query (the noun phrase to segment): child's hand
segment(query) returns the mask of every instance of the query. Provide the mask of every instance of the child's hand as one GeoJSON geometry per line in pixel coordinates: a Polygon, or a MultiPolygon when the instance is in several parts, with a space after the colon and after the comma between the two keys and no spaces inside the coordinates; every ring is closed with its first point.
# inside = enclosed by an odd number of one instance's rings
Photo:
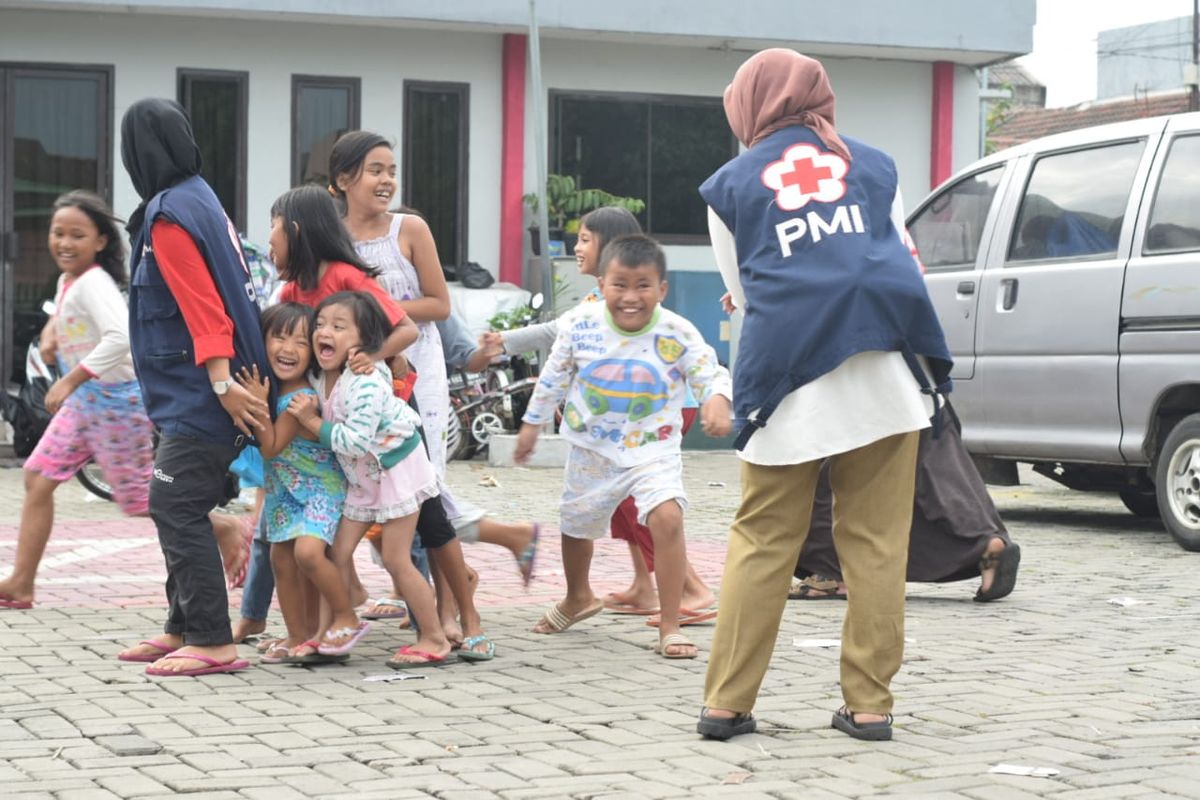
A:
{"type": "Polygon", "coordinates": [[[479,349],[490,360],[500,356],[504,355],[504,343],[502,334],[499,332],[485,332],[479,338],[479,349]]]}
{"type": "Polygon", "coordinates": [[[722,395],[714,395],[702,405],[700,414],[702,429],[706,435],[715,438],[727,437],[732,430],[731,405],[729,399],[722,395]]]}
{"type": "Polygon", "coordinates": [[[403,379],[408,375],[410,368],[409,362],[403,354],[398,354],[392,357],[390,366],[393,379],[403,379]]]}
{"type": "Polygon", "coordinates": [[[721,305],[726,314],[732,314],[737,310],[735,305],[732,300],[731,293],[727,291],[720,299],[721,305]]]}
{"type": "Polygon", "coordinates": [[[537,439],[540,432],[540,427],[528,423],[524,423],[519,431],[513,457],[514,463],[518,465],[524,465],[528,460],[534,451],[537,439]]]}
{"type": "Polygon", "coordinates": [[[375,361],[373,354],[367,353],[361,349],[355,348],[348,360],[348,366],[353,373],[357,375],[361,375],[368,374],[375,369],[375,361]]]}
{"type": "Polygon", "coordinates": [[[269,399],[269,377],[260,376],[256,363],[249,371],[244,366],[235,377],[238,383],[243,387],[254,397],[265,402],[269,399]]]}
{"type": "Polygon", "coordinates": [[[76,387],[65,377],[63,377],[54,382],[45,394],[43,403],[46,410],[52,415],[56,414],[61,407],[63,403],[73,392],[76,387]]]}
{"type": "Polygon", "coordinates": [[[293,396],[286,411],[307,427],[312,423],[319,419],[317,398],[310,394],[305,393],[293,396]]]}

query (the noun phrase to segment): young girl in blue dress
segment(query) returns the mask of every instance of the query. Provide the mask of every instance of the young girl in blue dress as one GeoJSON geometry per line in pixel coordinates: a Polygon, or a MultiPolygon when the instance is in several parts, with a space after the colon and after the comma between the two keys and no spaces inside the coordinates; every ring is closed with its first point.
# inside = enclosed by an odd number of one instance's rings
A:
{"type": "MultiPolygon", "coordinates": [[[[287,631],[286,639],[271,646],[262,657],[265,664],[288,660],[312,661],[318,647],[320,597],[339,590],[343,579],[326,555],[334,539],[346,491],[346,479],[333,452],[300,426],[297,418],[284,412],[294,397],[318,395],[310,385],[312,309],[299,303],[283,303],[267,309],[262,320],[267,356],[279,390],[276,422],[260,431],[266,494],[263,510],[278,598],[287,631]]],[[[241,374],[238,379],[251,391],[266,399],[268,384],[255,372],[241,374]]]]}

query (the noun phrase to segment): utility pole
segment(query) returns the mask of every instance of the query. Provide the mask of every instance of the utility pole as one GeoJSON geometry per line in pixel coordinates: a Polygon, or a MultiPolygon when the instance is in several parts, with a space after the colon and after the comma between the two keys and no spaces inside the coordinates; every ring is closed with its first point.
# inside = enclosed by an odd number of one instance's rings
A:
{"type": "Polygon", "coordinates": [[[1190,66],[1189,83],[1189,111],[1200,111],[1200,0],[1193,0],[1192,33],[1192,62],[1190,66]]]}

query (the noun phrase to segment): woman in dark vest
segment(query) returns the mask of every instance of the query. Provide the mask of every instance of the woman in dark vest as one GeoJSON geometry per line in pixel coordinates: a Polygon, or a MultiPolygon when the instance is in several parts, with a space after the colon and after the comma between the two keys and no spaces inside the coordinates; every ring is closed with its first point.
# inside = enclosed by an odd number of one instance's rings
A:
{"type": "Polygon", "coordinates": [[[127,225],[131,235],[130,328],[131,348],[148,415],[160,434],[149,502],[168,572],[166,587],[169,611],[163,634],[121,652],[121,660],[151,662],[146,674],[168,677],[227,672],[246,667],[233,644],[222,561],[208,513],[222,499],[225,470],[252,437],[253,427],[269,423],[268,407],[231,379],[238,370],[255,364],[264,375],[267,363],[253,288],[235,230],[210,187],[200,176],[200,156],[187,115],[180,106],[168,100],[148,99],[133,104],[122,118],[122,161],[142,201],[127,225]]]}
{"type": "Polygon", "coordinates": [[[758,53],[739,68],[723,99],[733,133],[747,148],[702,184],[716,259],[734,304],[746,313],[734,373],[734,408],[741,431],[735,444],[742,458],[742,504],[731,529],[718,618],[707,675],[705,705],[697,729],[705,737],[723,739],[755,730],[752,710],[773,649],[792,574],[807,533],[819,468],[829,459],[831,485],[839,510],[834,532],[850,597],[841,640],[841,682],[844,704],[832,717],[832,726],[861,740],[892,738],[890,681],[901,665],[904,640],[904,578],[919,431],[929,426],[940,393],[949,390],[950,357],[917,263],[904,238],[895,165],[884,152],[838,134],[834,124],[834,96],[821,63],[790,50],[774,49],[758,53]]]}

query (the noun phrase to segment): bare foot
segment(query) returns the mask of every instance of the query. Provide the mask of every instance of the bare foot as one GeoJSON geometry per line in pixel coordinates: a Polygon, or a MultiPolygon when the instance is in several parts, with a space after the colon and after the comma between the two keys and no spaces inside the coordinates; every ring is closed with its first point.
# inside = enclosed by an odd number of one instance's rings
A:
{"type": "Polygon", "coordinates": [[[691,592],[686,590],[693,587],[685,587],[685,591],[681,598],[680,608],[685,609],[698,611],[710,608],[716,603],[716,598],[712,591],[706,586],[702,585],[691,592]]]}
{"type": "Polygon", "coordinates": [[[156,671],[171,672],[180,672],[211,667],[210,663],[201,660],[182,657],[192,653],[204,656],[223,664],[231,663],[237,659],[237,653],[236,646],[232,644],[208,647],[190,646],[175,651],[170,658],[164,657],[153,663],[150,668],[156,671]]]}
{"type": "Polygon", "coordinates": [[[232,631],[233,639],[235,644],[240,644],[244,643],[246,639],[262,634],[266,628],[266,620],[255,620],[244,618],[239,618],[233,627],[232,631]]]}
{"type": "Polygon", "coordinates": [[[20,583],[11,577],[0,582],[0,597],[15,604],[32,603],[34,598],[33,583],[20,583]]]}
{"type": "MultiPolygon", "coordinates": [[[[981,570],[981,578],[980,591],[985,592],[989,590],[994,580],[996,570],[994,566],[990,568],[981,570]]],[[[1006,546],[1003,540],[998,537],[993,537],[989,541],[986,549],[984,553],[984,557],[997,554],[1003,551],[1006,546]]]]}
{"type": "Polygon", "coordinates": [[[210,517],[227,578],[232,583],[238,575],[248,569],[249,549],[245,543],[247,530],[242,518],[228,514],[211,513],[210,517]]]}
{"type": "Polygon", "coordinates": [[[164,654],[164,648],[175,650],[183,647],[183,640],[181,636],[162,633],[148,640],[161,644],[163,648],[144,643],[135,645],[124,650],[119,654],[117,658],[135,660],[151,656],[159,657],[164,654]]]}
{"type": "Polygon", "coordinates": [[[604,599],[605,607],[618,610],[625,609],[659,609],[659,603],[656,590],[652,584],[640,585],[636,582],[626,590],[608,593],[604,599]]]}

